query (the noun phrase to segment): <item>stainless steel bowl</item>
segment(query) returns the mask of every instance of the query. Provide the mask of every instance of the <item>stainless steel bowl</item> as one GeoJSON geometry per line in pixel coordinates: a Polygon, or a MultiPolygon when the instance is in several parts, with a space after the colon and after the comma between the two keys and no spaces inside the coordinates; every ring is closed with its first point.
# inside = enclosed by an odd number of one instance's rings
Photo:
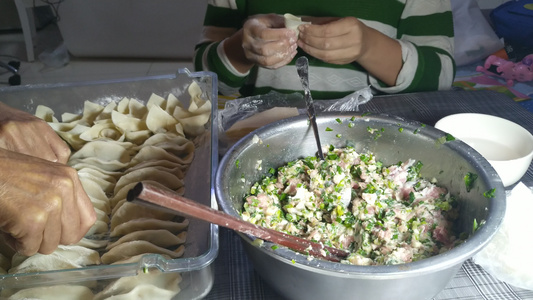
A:
{"type": "MultiPolygon", "coordinates": [[[[444,132],[417,122],[386,115],[363,115],[352,113],[325,113],[317,117],[322,144],[332,144],[337,147],[352,145],[359,151],[373,151],[386,166],[411,158],[419,160],[424,164],[421,175],[426,178],[436,178],[441,186],[447,187],[451,193],[460,199],[461,210],[457,225],[461,232],[471,233],[475,218],[479,224],[483,219],[486,223],[458,247],[437,256],[411,263],[386,266],[354,266],[315,259],[309,260],[306,256],[282,247],[273,250],[270,243],[253,243],[254,237],[241,234],[245,250],[257,271],[266,282],[278,292],[289,299],[345,299],[378,300],[382,299],[407,300],[430,299],[440,292],[457,272],[464,261],[471,257],[487,244],[499,227],[505,213],[505,192],[502,182],[493,168],[480,154],[461,141],[446,141],[444,132]],[[469,172],[479,175],[471,191],[467,191],[464,177],[469,172]],[[494,198],[486,198],[483,193],[495,188],[494,198]]],[[[276,122],[261,128],[244,137],[229,150],[222,159],[217,172],[215,193],[220,206],[226,213],[237,216],[242,209],[244,197],[252,183],[260,179],[271,167],[276,168],[292,160],[315,154],[317,150],[312,131],[305,116],[293,118],[276,122]],[[258,159],[263,167],[258,169],[258,159]]]]}

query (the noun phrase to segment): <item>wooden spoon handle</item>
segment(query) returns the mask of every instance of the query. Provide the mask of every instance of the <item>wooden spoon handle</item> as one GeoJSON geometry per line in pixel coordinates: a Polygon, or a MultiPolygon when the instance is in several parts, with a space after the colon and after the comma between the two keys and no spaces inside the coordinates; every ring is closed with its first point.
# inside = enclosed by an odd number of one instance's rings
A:
{"type": "Polygon", "coordinates": [[[308,240],[256,225],[207,206],[203,205],[179,195],[172,190],[160,188],[145,182],[141,182],[128,192],[127,200],[147,205],[166,208],[183,215],[199,219],[243,233],[287,247],[296,251],[325,259],[330,261],[339,262],[341,257],[346,257],[348,252],[338,249],[325,246],[323,244],[312,242],[308,240]]]}

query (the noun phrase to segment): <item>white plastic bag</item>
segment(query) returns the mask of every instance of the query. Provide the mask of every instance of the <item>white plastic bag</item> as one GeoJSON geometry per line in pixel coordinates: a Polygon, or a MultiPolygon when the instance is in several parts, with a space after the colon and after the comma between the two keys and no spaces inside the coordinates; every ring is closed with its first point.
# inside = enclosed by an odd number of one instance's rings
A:
{"type": "Polygon", "coordinates": [[[498,37],[488,22],[483,15],[478,5],[476,0],[451,0],[454,28],[454,57],[457,66],[467,65],[484,59],[504,47],[503,43],[498,37]]]}
{"type": "MultiPolygon", "coordinates": [[[[219,150],[220,154],[224,154],[229,148],[233,144],[246,134],[260,127],[272,122],[301,114],[307,114],[306,105],[302,94],[298,93],[284,94],[273,91],[266,94],[241,98],[226,102],[224,110],[219,110],[218,116],[219,122],[219,150]]],[[[313,102],[315,110],[318,116],[322,112],[342,112],[351,111],[355,112],[359,111],[359,106],[368,102],[373,98],[371,87],[369,86],[352,93],[340,99],[324,100],[316,100],[313,102]]]]}
{"type": "Polygon", "coordinates": [[[533,249],[533,240],[531,237],[533,230],[533,224],[530,220],[533,209],[533,191],[527,187],[522,183],[518,183],[507,196],[507,206],[505,216],[502,225],[489,244],[473,257],[473,261],[494,277],[511,285],[525,289],[533,290],[533,257],[530,250],[533,249]]]}

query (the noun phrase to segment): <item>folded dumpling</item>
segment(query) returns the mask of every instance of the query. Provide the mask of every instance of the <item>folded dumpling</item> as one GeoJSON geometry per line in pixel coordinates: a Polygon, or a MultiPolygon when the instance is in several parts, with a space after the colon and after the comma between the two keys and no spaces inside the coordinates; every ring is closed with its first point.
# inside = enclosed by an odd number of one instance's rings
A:
{"type": "Polygon", "coordinates": [[[136,231],[128,234],[122,237],[116,241],[107,245],[106,250],[109,250],[123,243],[140,240],[146,241],[163,248],[168,248],[183,244],[186,240],[187,232],[183,231],[176,235],[167,230],[163,229],[156,229],[152,230],[148,230],[136,231]]]}
{"type": "MultiPolygon", "coordinates": [[[[138,275],[134,276],[123,277],[106,286],[102,291],[95,296],[94,300],[108,299],[108,297],[126,294],[130,293],[135,290],[139,286],[144,286],[142,285],[150,286],[172,292],[176,294],[180,291],[179,283],[183,280],[179,273],[172,272],[168,273],[163,273],[158,270],[152,270],[147,273],[139,273],[138,275]]],[[[153,299],[160,299],[159,297],[155,297],[155,293],[153,299]]],[[[135,293],[140,292],[137,289],[135,293]]]]}
{"type": "Polygon", "coordinates": [[[117,261],[122,260],[141,254],[163,254],[168,256],[173,259],[178,258],[182,256],[184,252],[184,245],[179,246],[176,250],[171,250],[161,247],[155,245],[149,242],[140,240],[141,241],[132,241],[123,243],[118,245],[102,255],[101,259],[103,264],[111,264],[117,261]]]}
{"type": "Polygon", "coordinates": [[[94,250],[80,246],[74,245],[59,245],[57,249],[50,254],[46,255],[38,253],[33,256],[27,257],[17,253],[12,257],[12,266],[9,270],[9,274],[18,273],[28,273],[52,270],[58,270],[78,268],[87,266],[100,264],[100,256],[98,252],[94,250]]]}
{"type": "Polygon", "coordinates": [[[93,293],[88,287],[79,285],[55,285],[57,286],[34,287],[21,290],[13,294],[6,299],[11,300],[34,299],[45,300],[69,300],[73,299],[80,300],[91,300],[95,297],[93,293]]]}
{"type": "Polygon", "coordinates": [[[175,214],[166,210],[141,206],[131,202],[126,202],[121,205],[111,217],[110,228],[111,231],[117,226],[123,223],[134,219],[143,218],[153,218],[161,220],[170,220],[174,218],[175,214]]]}
{"type": "Polygon", "coordinates": [[[159,229],[164,229],[175,234],[176,234],[186,229],[189,225],[189,220],[185,219],[180,222],[171,221],[167,221],[150,218],[140,218],[138,219],[134,219],[118,225],[110,232],[110,236],[113,237],[122,236],[132,232],[144,230],[159,229]]]}

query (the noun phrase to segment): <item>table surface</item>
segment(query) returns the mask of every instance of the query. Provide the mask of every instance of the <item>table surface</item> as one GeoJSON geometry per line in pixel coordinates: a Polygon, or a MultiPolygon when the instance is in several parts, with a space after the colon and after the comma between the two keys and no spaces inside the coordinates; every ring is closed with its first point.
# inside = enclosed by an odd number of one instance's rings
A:
{"type": "MultiPolygon", "coordinates": [[[[381,96],[375,97],[368,103],[360,107],[360,111],[365,112],[385,113],[419,121],[428,125],[433,125],[440,119],[448,115],[459,113],[482,113],[498,116],[512,121],[524,127],[533,133],[533,106],[530,101],[520,104],[503,94],[491,91],[459,91],[450,91],[381,96]]],[[[215,273],[214,285],[205,299],[233,299],[237,300],[262,299],[283,299],[282,295],[278,294],[264,282],[254,270],[243,249],[240,237],[232,231],[220,227],[220,248],[218,257],[214,263],[215,273]]],[[[437,300],[459,299],[464,300],[510,300],[533,299],[533,291],[517,288],[496,279],[487,273],[479,266],[468,259],[446,288],[432,299],[437,300]]],[[[533,163],[521,181],[529,187],[533,187],[533,163]]]]}

